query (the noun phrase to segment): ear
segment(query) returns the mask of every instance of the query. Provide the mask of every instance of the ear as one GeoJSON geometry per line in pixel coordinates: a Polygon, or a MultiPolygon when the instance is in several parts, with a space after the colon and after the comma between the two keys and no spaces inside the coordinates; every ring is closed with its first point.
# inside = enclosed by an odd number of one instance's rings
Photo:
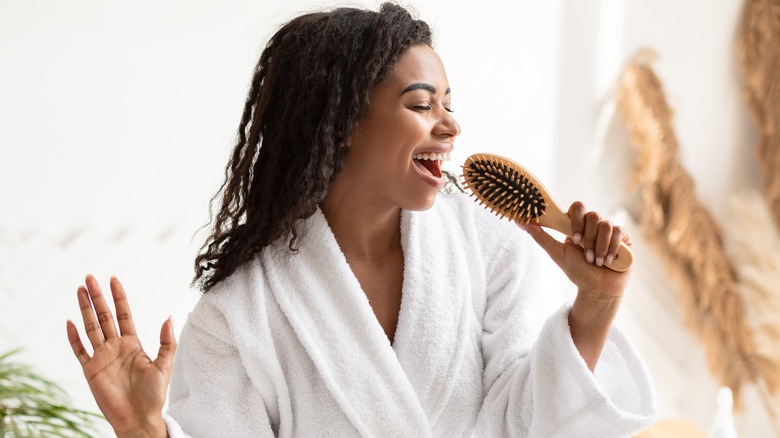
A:
{"type": "Polygon", "coordinates": [[[343,139],[338,143],[340,149],[341,148],[349,148],[354,145],[354,139],[359,138],[359,134],[357,134],[358,128],[356,128],[350,135],[345,138],[341,138],[343,139]]]}
{"type": "Polygon", "coordinates": [[[342,149],[349,146],[351,143],[351,136],[345,138],[343,131],[339,130],[335,132],[335,144],[336,142],[338,149],[342,149]]]}

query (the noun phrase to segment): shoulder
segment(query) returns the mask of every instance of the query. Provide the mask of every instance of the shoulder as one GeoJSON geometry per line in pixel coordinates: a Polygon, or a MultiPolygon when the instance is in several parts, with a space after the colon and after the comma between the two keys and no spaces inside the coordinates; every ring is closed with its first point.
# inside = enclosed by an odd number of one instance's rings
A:
{"type": "Polygon", "coordinates": [[[438,197],[433,209],[438,215],[450,218],[453,223],[462,228],[466,237],[478,241],[482,245],[486,245],[503,247],[507,242],[519,242],[523,245],[529,241],[527,234],[514,223],[506,219],[501,219],[490,211],[476,202],[468,195],[461,193],[454,193],[448,194],[442,193],[438,197]]]}
{"type": "Polygon", "coordinates": [[[258,296],[263,293],[265,288],[262,279],[262,270],[258,267],[259,261],[257,257],[240,266],[229,276],[212,287],[209,291],[202,294],[188,318],[188,323],[193,323],[198,325],[211,326],[215,324],[227,326],[232,325],[230,321],[242,320],[242,309],[247,309],[251,307],[255,307],[264,300],[258,296]]]}
{"type": "Polygon", "coordinates": [[[502,219],[474,201],[471,197],[462,193],[442,194],[438,196],[431,213],[445,227],[450,238],[462,240],[471,260],[483,266],[485,274],[491,277],[497,272],[504,270],[509,266],[520,268],[532,269],[538,255],[535,244],[528,234],[511,221],[502,219]]]}

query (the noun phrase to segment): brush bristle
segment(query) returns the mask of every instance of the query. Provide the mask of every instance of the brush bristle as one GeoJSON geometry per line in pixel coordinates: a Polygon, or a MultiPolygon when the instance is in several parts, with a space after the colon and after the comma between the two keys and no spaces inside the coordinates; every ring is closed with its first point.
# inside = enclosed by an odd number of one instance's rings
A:
{"type": "Polygon", "coordinates": [[[480,204],[484,205],[502,218],[506,217],[510,220],[528,223],[532,220],[538,222],[540,216],[545,215],[546,202],[536,185],[520,170],[510,165],[503,160],[488,156],[472,156],[463,167],[464,172],[463,177],[466,185],[472,192],[472,196],[476,196],[480,204]]]}

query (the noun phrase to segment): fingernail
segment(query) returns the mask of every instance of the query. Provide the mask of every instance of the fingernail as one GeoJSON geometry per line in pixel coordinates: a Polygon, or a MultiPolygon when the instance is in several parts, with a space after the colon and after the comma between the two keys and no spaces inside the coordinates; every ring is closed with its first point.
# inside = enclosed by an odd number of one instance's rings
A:
{"type": "Polygon", "coordinates": [[[574,244],[579,244],[581,239],[581,235],[580,233],[576,233],[572,236],[572,240],[574,244]]]}
{"type": "Polygon", "coordinates": [[[611,254],[606,257],[606,262],[604,263],[608,266],[610,266],[612,263],[614,259],[613,254],[612,256],[611,254]]]}
{"type": "Polygon", "coordinates": [[[591,264],[594,263],[594,259],[595,255],[593,251],[594,250],[589,250],[587,251],[586,252],[586,261],[591,264]]]}
{"type": "Polygon", "coordinates": [[[604,265],[604,258],[602,257],[596,257],[595,264],[600,267],[604,265]]]}

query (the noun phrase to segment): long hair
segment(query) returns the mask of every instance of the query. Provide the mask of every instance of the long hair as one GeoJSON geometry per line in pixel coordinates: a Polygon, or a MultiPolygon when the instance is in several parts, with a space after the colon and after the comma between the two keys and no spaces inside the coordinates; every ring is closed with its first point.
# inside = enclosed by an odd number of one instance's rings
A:
{"type": "Polygon", "coordinates": [[[210,202],[212,206],[221,197],[216,216],[212,215],[212,230],[195,259],[195,275],[193,282],[206,292],[267,246],[279,239],[287,239],[290,250],[295,252],[300,230],[296,229],[296,220],[312,216],[341,168],[343,160],[349,149],[346,140],[368,111],[370,94],[410,46],[423,44],[431,46],[431,30],[425,22],[413,18],[408,11],[398,5],[384,3],[378,12],[349,8],[303,15],[288,22],[270,38],[256,65],[238,130],[238,138],[225,171],[225,181],[210,202]]]}

